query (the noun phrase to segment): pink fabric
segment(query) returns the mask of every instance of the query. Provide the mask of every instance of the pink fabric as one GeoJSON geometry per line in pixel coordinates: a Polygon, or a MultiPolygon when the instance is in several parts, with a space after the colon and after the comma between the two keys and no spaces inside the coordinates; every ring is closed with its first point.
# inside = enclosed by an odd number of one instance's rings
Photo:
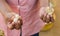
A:
{"type": "MultiPolygon", "coordinates": [[[[20,0],[20,14],[22,17],[23,22],[22,29],[22,36],[30,36],[38,32],[42,29],[45,24],[44,23],[40,18],[39,13],[38,11],[32,12],[31,13],[31,9],[33,9],[34,5],[36,1],[37,0],[20,0]]],[[[19,36],[20,35],[19,31],[20,32],[19,30],[9,30],[6,26],[4,20],[4,19],[0,14],[1,22],[0,20],[1,24],[0,27],[2,28],[3,27],[4,32],[5,30],[5,35],[8,36],[19,36]],[[2,26],[1,27],[1,25],[2,25],[2,26]]],[[[15,12],[19,13],[17,8],[18,4],[18,0],[7,0],[9,4],[15,12]]],[[[43,10],[40,12],[45,12],[43,10]]]]}

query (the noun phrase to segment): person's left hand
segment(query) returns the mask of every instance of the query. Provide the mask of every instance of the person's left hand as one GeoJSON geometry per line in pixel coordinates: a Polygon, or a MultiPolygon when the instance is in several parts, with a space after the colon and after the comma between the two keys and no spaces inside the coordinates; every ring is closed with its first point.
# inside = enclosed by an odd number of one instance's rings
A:
{"type": "Polygon", "coordinates": [[[43,20],[43,22],[47,23],[51,22],[55,22],[54,21],[53,17],[47,14],[44,15],[44,14],[39,18],[43,20]]]}
{"type": "MultiPolygon", "coordinates": [[[[41,20],[42,18],[43,22],[47,23],[52,22],[54,22],[54,20],[53,16],[48,14],[46,10],[46,7],[42,7],[40,11],[39,10],[40,14],[39,12],[40,18],[41,20]]],[[[48,8],[47,10],[49,10],[48,8]]]]}

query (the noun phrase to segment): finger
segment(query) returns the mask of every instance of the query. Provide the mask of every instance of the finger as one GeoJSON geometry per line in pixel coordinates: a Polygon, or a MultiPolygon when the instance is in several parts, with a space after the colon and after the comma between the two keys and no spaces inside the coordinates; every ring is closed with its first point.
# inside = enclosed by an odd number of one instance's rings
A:
{"type": "Polygon", "coordinates": [[[19,24],[21,24],[17,22],[15,25],[15,29],[19,30],[20,28],[19,24]]]}
{"type": "Polygon", "coordinates": [[[21,26],[23,24],[21,16],[18,21],[19,22],[20,21],[21,26]]]}
{"type": "Polygon", "coordinates": [[[20,29],[20,25],[18,24],[16,24],[15,27],[15,29],[19,30],[20,29]]]}
{"type": "Polygon", "coordinates": [[[15,24],[13,21],[12,24],[11,22],[13,29],[15,25],[15,24]]]}
{"type": "Polygon", "coordinates": [[[13,22],[14,16],[10,17],[12,18],[9,18],[8,22],[11,23],[13,22]]]}
{"type": "Polygon", "coordinates": [[[46,18],[46,22],[49,23],[50,21],[50,16],[47,14],[46,18]]]}
{"type": "Polygon", "coordinates": [[[8,21],[10,24],[14,21],[10,19],[8,21]]]}
{"type": "Polygon", "coordinates": [[[7,25],[10,30],[13,30],[14,29],[14,25],[13,24],[9,24],[7,25]]]}
{"type": "Polygon", "coordinates": [[[43,21],[46,22],[47,18],[47,14],[44,14],[43,21]]]}
{"type": "Polygon", "coordinates": [[[46,23],[49,23],[50,21],[50,19],[48,17],[46,20],[46,23]]]}
{"type": "Polygon", "coordinates": [[[19,30],[21,28],[22,24],[20,23],[22,23],[19,19],[15,26],[15,29],[19,30]]]}
{"type": "Polygon", "coordinates": [[[17,22],[19,25],[21,23],[19,19],[17,22]]]}
{"type": "Polygon", "coordinates": [[[53,22],[54,22],[54,18],[52,17],[50,17],[50,21],[53,22]]]}

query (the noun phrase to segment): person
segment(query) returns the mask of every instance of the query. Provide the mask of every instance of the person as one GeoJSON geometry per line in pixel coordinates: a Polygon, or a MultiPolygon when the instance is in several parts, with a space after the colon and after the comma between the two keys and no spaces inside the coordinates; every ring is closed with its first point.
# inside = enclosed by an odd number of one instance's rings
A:
{"type": "MultiPolygon", "coordinates": [[[[41,16],[43,18],[49,19],[49,18],[47,18],[47,13],[45,12],[45,8],[42,9],[42,7],[47,7],[48,6],[48,2],[47,2],[48,0],[46,0],[46,2],[44,0],[0,0],[0,4],[1,6],[0,6],[0,10],[4,17],[7,21],[10,24],[7,24],[7,25],[10,25],[8,27],[10,27],[10,28],[7,29],[7,26],[5,26],[6,27],[6,31],[5,31],[6,33],[5,34],[8,34],[6,36],[20,36],[21,31],[23,33],[21,34],[22,36],[39,36],[39,33],[40,31],[44,27],[46,20],[43,22],[43,19],[41,19],[41,16]],[[13,21],[14,19],[16,14],[20,15],[21,16],[21,18],[17,18],[20,19],[20,20],[17,20],[17,22],[16,23],[11,23],[11,20],[12,22],[15,22],[13,21]],[[20,29],[20,27],[21,24],[19,22],[22,22],[20,21],[22,17],[22,21],[23,21],[23,23],[20,29]],[[13,29],[11,30],[11,27],[16,26],[15,29],[13,29]],[[39,15],[39,14],[42,14],[40,12],[43,12],[43,14],[42,15],[39,15]],[[21,29],[21,28],[23,28],[21,29]],[[18,29],[16,30],[16,29],[18,29]],[[42,2],[41,1],[42,1],[42,2]],[[44,1],[44,2],[43,1],[44,1]],[[3,9],[4,8],[4,9],[3,9]],[[44,9],[44,10],[43,10],[44,9]],[[43,17],[42,16],[43,16],[43,17]],[[19,22],[18,21],[19,21],[19,22]],[[16,25],[17,25],[17,26],[16,25]],[[19,27],[18,26],[19,26],[19,27]],[[8,33],[7,33],[8,32],[8,33]]],[[[19,16],[18,17],[19,17],[19,16]]],[[[3,21],[2,21],[3,22],[3,21]]]]}

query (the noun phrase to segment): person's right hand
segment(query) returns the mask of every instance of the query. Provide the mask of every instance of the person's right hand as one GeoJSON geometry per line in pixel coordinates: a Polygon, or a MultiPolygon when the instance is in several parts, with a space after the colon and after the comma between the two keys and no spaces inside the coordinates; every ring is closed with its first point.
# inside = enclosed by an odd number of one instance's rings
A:
{"type": "Polygon", "coordinates": [[[7,23],[9,24],[7,24],[8,28],[12,30],[13,29],[18,29],[16,30],[20,29],[22,22],[22,20],[20,16],[16,16],[16,14],[14,12],[10,18],[9,17],[7,23]]]}

